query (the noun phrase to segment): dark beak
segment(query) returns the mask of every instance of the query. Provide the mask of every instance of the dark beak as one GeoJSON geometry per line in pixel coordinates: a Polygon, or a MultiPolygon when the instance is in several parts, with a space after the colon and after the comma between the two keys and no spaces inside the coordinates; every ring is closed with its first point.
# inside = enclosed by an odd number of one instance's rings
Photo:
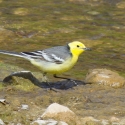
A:
{"type": "Polygon", "coordinates": [[[92,49],[90,48],[83,48],[86,52],[86,50],[90,51],[92,49]]]}

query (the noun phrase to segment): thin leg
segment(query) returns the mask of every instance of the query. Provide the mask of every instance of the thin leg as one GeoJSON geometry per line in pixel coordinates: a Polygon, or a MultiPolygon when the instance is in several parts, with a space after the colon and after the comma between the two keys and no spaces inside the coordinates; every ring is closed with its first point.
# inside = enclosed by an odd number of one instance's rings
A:
{"type": "Polygon", "coordinates": [[[71,81],[76,85],[78,84],[76,83],[75,80],[68,78],[64,77],[60,77],[55,74],[53,75],[56,79],[57,78],[65,79],[71,81]]]}
{"type": "Polygon", "coordinates": [[[56,92],[58,91],[54,89],[53,89],[48,81],[48,80],[46,76],[47,73],[45,72],[44,71],[43,76],[46,83],[47,83],[50,88],[50,90],[52,90],[56,92]]]}
{"type": "Polygon", "coordinates": [[[49,83],[47,78],[46,75],[48,73],[44,72],[43,75],[43,77],[46,83],[49,85],[49,86],[51,90],[51,86],[50,83],[49,83]]]}
{"type": "Polygon", "coordinates": [[[49,81],[46,75],[48,73],[44,72],[43,75],[43,80],[44,82],[48,82],[49,81]]]}
{"type": "Polygon", "coordinates": [[[68,80],[72,80],[70,78],[62,77],[60,77],[55,74],[53,76],[56,78],[67,79],[68,80]]]}

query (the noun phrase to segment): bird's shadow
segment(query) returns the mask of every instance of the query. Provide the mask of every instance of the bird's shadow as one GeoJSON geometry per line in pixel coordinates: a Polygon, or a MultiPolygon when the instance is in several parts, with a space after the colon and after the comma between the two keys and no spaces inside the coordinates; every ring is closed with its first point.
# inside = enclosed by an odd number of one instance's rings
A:
{"type": "Polygon", "coordinates": [[[4,85],[11,84],[11,82],[13,78],[13,76],[20,77],[30,80],[33,84],[41,88],[50,88],[50,87],[52,88],[65,90],[70,88],[74,88],[72,87],[80,85],[84,85],[86,84],[82,81],[76,80],[66,80],[54,82],[49,82],[49,84],[48,84],[45,82],[41,82],[29,71],[21,71],[19,72],[15,72],[9,75],[3,79],[3,83],[6,84],[4,85]]]}

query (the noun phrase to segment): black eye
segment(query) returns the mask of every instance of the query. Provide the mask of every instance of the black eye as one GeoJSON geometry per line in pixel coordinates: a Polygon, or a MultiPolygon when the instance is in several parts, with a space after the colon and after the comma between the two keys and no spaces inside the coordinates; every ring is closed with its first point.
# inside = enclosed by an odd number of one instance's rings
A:
{"type": "Polygon", "coordinates": [[[80,47],[78,44],[77,47],[80,47]]]}

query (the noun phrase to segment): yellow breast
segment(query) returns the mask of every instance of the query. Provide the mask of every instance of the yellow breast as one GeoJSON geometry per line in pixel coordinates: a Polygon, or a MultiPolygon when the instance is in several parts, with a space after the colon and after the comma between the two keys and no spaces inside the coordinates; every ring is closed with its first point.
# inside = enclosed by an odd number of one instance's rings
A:
{"type": "Polygon", "coordinates": [[[41,70],[44,72],[54,74],[59,74],[67,71],[72,68],[75,64],[77,62],[78,58],[77,56],[73,56],[73,57],[68,59],[61,64],[52,63],[52,62],[41,61],[37,60],[37,61],[33,59],[32,61],[31,59],[31,63],[36,66],[41,70]]]}

